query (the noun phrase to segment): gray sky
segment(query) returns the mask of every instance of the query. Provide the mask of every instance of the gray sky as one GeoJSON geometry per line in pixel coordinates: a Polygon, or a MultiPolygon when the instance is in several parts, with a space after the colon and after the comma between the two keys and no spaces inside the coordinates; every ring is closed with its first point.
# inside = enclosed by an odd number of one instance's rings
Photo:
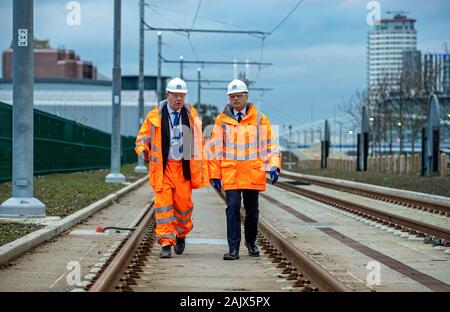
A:
{"type": "MultiPolygon", "coordinates": [[[[298,8],[276,31],[265,40],[262,60],[275,65],[261,69],[256,82],[257,87],[274,88],[262,95],[256,91],[250,94],[250,99],[255,102],[261,101],[261,107],[273,123],[298,125],[322,118],[332,118],[337,105],[351,96],[357,88],[362,89],[366,87],[366,49],[367,33],[371,28],[366,21],[368,0],[305,0],[298,8]]],[[[75,51],[84,60],[94,62],[102,74],[111,77],[113,54],[113,0],[79,0],[81,7],[81,26],[69,26],[66,21],[68,12],[66,0],[35,0],[35,37],[39,39],[49,39],[52,47],[64,46],[75,51]]],[[[290,12],[299,0],[276,1],[272,0],[203,0],[193,28],[233,29],[270,31],[290,12]]],[[[450,0],[381,0],[382,17],[387,17],[386,11],[403,10],[409,12],[408,16],[417,19],[418,49],[424,52],[442,52],[442,43],[446,41],[450,47],[450,21],[448,15],[450,11],[450,0]]],[[[193,34],[189,37],[200,60],[244,60],[259,61],[261,52],[261,40],[247,35],[193,34]]],[[[156,27],[191,27],[199,0],[146,0],[152,6],[146,8],[146,22],[156,27]]],[[[138,74],[138,0],[123,0],[122,33],[122,74],[138,74]]],[[[189,61],[196,58],[186,36],[168,32],[163,34],[163,56],[169,59],[178,59],[181,54],[189,61]]],[[[0,0],[0,46],[2,50],[10,45],[12,36],[12,0],[0,0]]],[[[156,74],[156,46],[157,36],[155,32],[146,32],[146,74],[156,74]]],[[[233,66],[216,65],[204,67],[204,78],[231,80],[233,76],[233,66]]],[[[227,100],[225,92],[203,90],[202,101],[223,107],[227,100]]],[[[163,75],[179,76],[179,65],[163,64],[163,75]]],[[[196,79],[197,65],[185,66],[185,78],[196,79]]],[[[189,100],[194,103],[197,99],[197,85],[191,83],[189,100]]],[[[254,80],[259,69],[253,65],[250,70],[250,79],[254,80]]],[[[214,84],[210,87],[220,87],[225,85],[214,84]]]]}

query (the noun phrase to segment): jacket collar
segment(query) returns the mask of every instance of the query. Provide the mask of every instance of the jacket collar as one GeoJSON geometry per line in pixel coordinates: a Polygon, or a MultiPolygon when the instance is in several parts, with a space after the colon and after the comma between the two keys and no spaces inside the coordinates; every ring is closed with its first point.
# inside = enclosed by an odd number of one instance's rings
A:
{"type": "MultiPolygon", "coordinates": [[[[157,127],[161,127],[161,117],[163,108],[168,104],[168,100],[166,99],[165,99],[158,104],[157,109],[156,108],[150,112],[150,114],[149,118],[152,124],[157,127]]],[[[188,116],[190,116],[191,108],[191,104],[185,104],[184,107],[187,111],[188,116]]]]}
{"type": "MultiPolygon", "coordinates": [[[[235,118],[235,116],[232,111],[232,108],[230,104],[227,104],[224,109],[222,113],[225,117],[224,120],[229,123],[238,125],[239,124],[235,118]]],[[[256,111],[256,110],[253,103],[248,102],[246,106],[246,114],[243,116],[243,120],[248,118],[252,116],[256,111]]]]}

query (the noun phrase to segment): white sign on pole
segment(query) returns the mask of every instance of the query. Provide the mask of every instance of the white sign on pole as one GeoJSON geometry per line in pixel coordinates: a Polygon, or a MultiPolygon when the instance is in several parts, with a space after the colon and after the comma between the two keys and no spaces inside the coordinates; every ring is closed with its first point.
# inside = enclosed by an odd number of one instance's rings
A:
{"type": "Polygon", "coordinates": [[[28,45],[28,29],[18,29],[18,46],[21,47],[27,47],[28,45]]]}

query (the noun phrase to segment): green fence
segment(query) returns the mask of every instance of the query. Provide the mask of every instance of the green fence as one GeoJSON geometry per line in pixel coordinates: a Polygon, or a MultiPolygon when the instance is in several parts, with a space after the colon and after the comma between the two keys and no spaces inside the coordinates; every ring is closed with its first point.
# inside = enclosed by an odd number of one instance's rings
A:
{"type": "MultiPolygon", "coordinates": [[[[78,171],[105,168],[110,167],[110,158],[111,134],[83,125],[71,120],[66,119],[35,109],[34,114],[34,175],[59,172],[78,171]]],[[[7,181],[12,179],[12,105],[0,103],[0,181],[7,181]]],[[[131,163],[136,161],[136,155],[134,151],[135,137],[129,137],[121,136],[121,163],[131,163]]]]}

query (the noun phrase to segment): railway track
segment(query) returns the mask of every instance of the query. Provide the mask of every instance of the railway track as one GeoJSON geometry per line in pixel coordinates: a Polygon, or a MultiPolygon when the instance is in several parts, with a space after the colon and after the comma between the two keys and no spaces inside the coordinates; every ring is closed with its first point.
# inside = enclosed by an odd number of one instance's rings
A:
{"type": "Polygon", "coordinates": [[[302,200],[293,194],[288,195],[277,187],[272,187],[268,192],[260,195],[263,200],[267,201],[271,205],[262,210],[263,216],[277,225],[277,229],[285,236],[290,238],[292,242],[298,246],[324,268],[357,291],[404,291],[404,286],[412,291],[417,291],[425,287],[431,291],[444,292],[450,291],[450,286],[446,282],[448,278],[448,267],[440,266],[437,273],[434,261],[448,261],[445,255],[439,256],[435,250],[429,254],[429,262],[418,263],[416,258],[422,254],[428,255],[425,245],[414,246],[414,242],[402,243],[399,239],[393,237],[391,242],[383,243],[387,234],[377,235],[377,230],[366,226],[359,227],[353,220],[345,216],[338,216],[336,208],[326,209],[316,201],[307,199],[302,200]],[[368,282],[364,282],[367,278],[364,272],[358,271],[361,263],[373,263],[373,261],[383,266],[383,272],[391,271],[388,278],[383,277],[383,285],[374,287],[368,282]],[[273,207],[279,208],[285,212],[272,209],[273,207]],[[338,223],[330,223],[331,220],[338,223]],[[407,284],[404,279],[408,278],[407,284]]]}
{"type": "Polygon", "coordinates": [[[443,215],[450,217],[450,203],[440,203],[398,195],[394,195],[366,188],[340,184],[302,176],[300,177],[296,175],[282,173],[280,176],[284,178],[294,180],[294,183],[303,184],[311,184],[333,189],[344,192],[355,194],[361,196],[395,204],[428,212],[443,215]]]}
{"type": "MultiPolygon", "coordinates": [[[[332,291],[347,292],[352,290],[347,284],[325,269],[311,256],[302,251],[294,244],[286,239],[272,224],[260,216],[258,242],[263,252],[274,266],[293,284],[296,290],[305,292],[318,291],[332,291]]],[[[149,260],[149,256],[155,243],[154,226],[155,228],[154,210],[151,206],[147,213],[142,217],[135,230],[116,250],[92,280],[84,289],[91,292],[120,291],[133,291],[133,287],[138,284],[149,260]]],[[[280,181],[276,186],[286,190],[366,218],[372,222],[417,236],[438,238],[442,240],[443,244],[450,242],[450,234],[448,230],[433,225],[383,211],[295,186],[289,183],[280,181]]],[[[388,259],[383,255],[344,236],[330,228],[320,228],[322,232],[352,246],[362,253],[386,263],[396,270],[425,285],[439,285],[429,287],[435,290],[449,289],[447,285],[440,283],[429,276],[413,270],[409,267],[394,259],[388,259]],[[409,274],[411,270],[415,273],[409,274]]],[[[287,211],[303,221],[310,222],[315,221],[263,193],[262,197],[272,204],[287,211]]],[[[291,178],[307,182],[299,177],[284,175],[284,178],[291,178]]],[[[220,196],[224,200],[224,192],[220,196]]]]}
{"type": "MultiPolygon", "coordinates": [[[[288,241],[267,221],[260,219],[259,227],[258,242],[262,250],[277,269],[281,270],[286,279],[291,281],[296,290],[305,292],[326,291],[348,292],[353,290],[320,266],[317,262],[305,254],[294,245],[288,241]]],[[[141,220],[135,231],[121,244],[92,280],[85,288],[86,291],[93,292],[122,291],[133,291],[133,287],[140,278],[151,250],[155,243],[154,238],[154,211],[152,207],[141,220]]],[[[219,194],[224,201],[224,193],[219,194]]]]}
{"type": "MultiPolygon", "coordinates": [[[[450,232],[448,229],[423,222],[370,207],[317,192],[295,186],[290,183],[284,182],[279,182],[276,186],[300,195],[326,204],[370,220],[371,222],[375,222],[398,231],[407,232],[411,235],[425,238],[430,237],[435,241],[440,241],[438,243],[446,246],[450,244],[450,232]]],[[[285,175],[284,177],[288,177],[293,178],[297,181],[307,181],[302,178],[299,179],[298,177],[285,175]]],[[[340,188],[336,185],[333,185],[332,188],[340,188]]],[[[382,196],[379,192],[377,196],[382,196]]],[[[422,205],[420,203],[414,206],[422,205]]],[[[356,192],[355,188],[353,191],[356,192]]]]}

